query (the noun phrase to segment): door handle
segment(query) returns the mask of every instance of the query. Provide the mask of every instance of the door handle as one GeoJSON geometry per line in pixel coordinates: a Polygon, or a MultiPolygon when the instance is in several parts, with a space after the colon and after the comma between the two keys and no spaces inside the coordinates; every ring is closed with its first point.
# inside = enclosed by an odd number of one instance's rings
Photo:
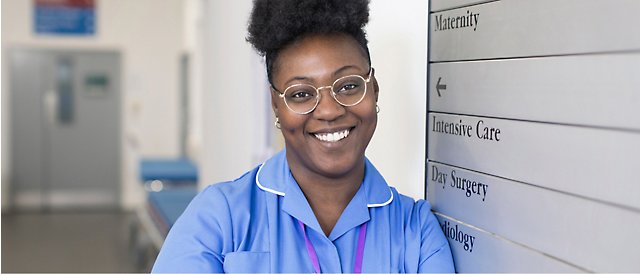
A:
{"type": "Polygon", "coordinates": [[[58,96],[57,92],[52,89],[45,91],[43,95],[43,102],[45,119],[48,120],[50,125],[54,125],[58,116],[59,103],[58,96]]]}

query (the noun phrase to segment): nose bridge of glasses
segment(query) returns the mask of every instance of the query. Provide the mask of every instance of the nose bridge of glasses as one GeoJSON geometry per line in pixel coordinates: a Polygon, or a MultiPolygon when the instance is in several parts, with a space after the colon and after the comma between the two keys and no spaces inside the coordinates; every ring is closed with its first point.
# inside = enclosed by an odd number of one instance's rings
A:
{"type": "Polygon", "coordinates": [[[344,112],[344,105],[336,98],[335,94],[330,86],[325,86],[315,89],[318,91],[316,103],[314,107],[311,111],[313,111],[319,117],[323,117],[327,118],[332,116],[331,120],[340,115],[344,112]],[[320,96],[320,89],[327,89],[331,96],[320,96]]]}
{"type": "Polygon", "coordinates": [[[316,88],[316,92],[317,91],[319,95],[320,91],[320,90],[325,89],[329,89],[330,92],[331,90],[332,92],[333,88],[332,86],[323,86],[316,88]]]}
{"type": "Polygon", "coordinates": [[[334,99],[338,104],[342,104],[337,99],[335,95],[335,93],[333,89],[333,86],[323,86],[316,88],[317,95],[316,96],[318,102],[316,103],[319,104],[322,99],[321,92],[319,92],[323,89],[328,89],[329,92],[331,96],[330,97],[334,99]]]}

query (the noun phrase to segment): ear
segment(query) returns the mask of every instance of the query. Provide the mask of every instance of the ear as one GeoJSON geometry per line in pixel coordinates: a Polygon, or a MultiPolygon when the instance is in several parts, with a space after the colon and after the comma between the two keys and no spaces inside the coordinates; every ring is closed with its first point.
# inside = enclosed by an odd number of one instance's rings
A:
{"type": "Polygon", "coordinates": [[[281,99],[279,97],[277,93],[277,92],[274,91],[272,87],[269,87],[270,92],[271,96],[271,103],[272,109],[276,117],[278,116],[278,110],[277,101],[281,99]]]}
{"type": "Polygon", "coordinates": [[[377,80],[375,76],[373,76],[373,80],[374,92],[376,102],[378,102],[379,92],[379,86],[377,80]]]}

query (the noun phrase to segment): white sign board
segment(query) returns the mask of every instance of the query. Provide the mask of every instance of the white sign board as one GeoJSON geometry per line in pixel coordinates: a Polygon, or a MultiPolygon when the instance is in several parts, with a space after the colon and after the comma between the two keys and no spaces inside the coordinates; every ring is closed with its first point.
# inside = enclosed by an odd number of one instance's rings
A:
{"type": "Polygon", "coordinates": [[[431,0],[428,49],[429,55],[427,134],[427,196],[452,247],[458,272],[640,272],[640,238],[635,236],[640,229],[640,68],[640,29],[637,22],[640,1],[634,0],[508,0],[490,1],[460,0],[431,0]]]}

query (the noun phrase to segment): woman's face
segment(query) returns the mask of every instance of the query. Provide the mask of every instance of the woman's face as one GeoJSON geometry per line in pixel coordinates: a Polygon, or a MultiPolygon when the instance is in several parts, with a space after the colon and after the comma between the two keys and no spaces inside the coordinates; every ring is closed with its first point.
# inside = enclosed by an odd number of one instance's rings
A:
{"type": "MultiPolygon", "coordinates": [[[[375,130],[377,122],[376,104],[377,92],[374,88],[374,77],[372,77],[363,100],[355,106],[345,107],[334,100],[328,88],[319,90],[321,98],[315,110],[307,114],[297,114],[288,109],[278,92],[272,92],[272,104],[280,123],[287,150],[287,158],[291,166],[301,168],[308,172],[330,178],[339,178],[362,167],[366,148],[375,130]],[[340,140],[327,141],[327,133],[343,133],[348,129],[348,135],[340,140]]],[[[275,89],[282,91],[294,84],[309,84],[317,87],[330,86],[338,78],[349,75],[360,75],[366,79],[370,69],[367,61],[358,43],[351,36],[340,34],[319,34],[303,38],[286,47],[279,54],[272,79],[275,89]]]]}

